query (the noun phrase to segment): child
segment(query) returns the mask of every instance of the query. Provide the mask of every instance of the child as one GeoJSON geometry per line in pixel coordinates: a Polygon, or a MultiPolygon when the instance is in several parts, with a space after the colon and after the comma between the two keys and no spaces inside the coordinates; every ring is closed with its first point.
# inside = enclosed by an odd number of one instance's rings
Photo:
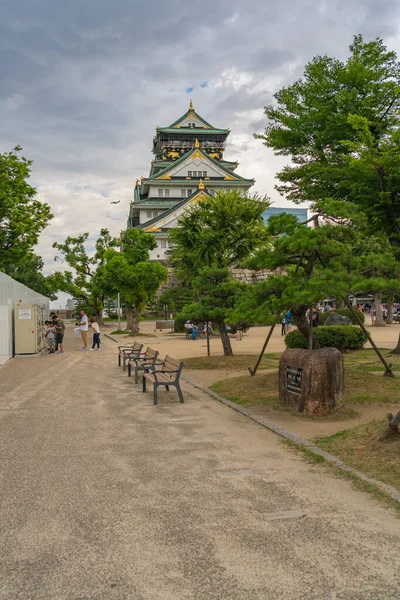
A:
{"type": "Polygon", "coordinates": [[[93,342],[92,347],[89,351],[94,351],[96,344],[97,346],[97,351],[101,350],[100,349],[100,329],[95,317],[91,317],[90,322],[91,322],[91,326],[93,330],[93,342]]]}
{"type": "Polygon", "coordinates": [[[55,343],[56,329],[53,323],[49,321],[45,321],[45,326],[46,324],[47,330],[45,336],[46,337],[49,348],[49,352],[50,354],[55,353],[55,343]]]}

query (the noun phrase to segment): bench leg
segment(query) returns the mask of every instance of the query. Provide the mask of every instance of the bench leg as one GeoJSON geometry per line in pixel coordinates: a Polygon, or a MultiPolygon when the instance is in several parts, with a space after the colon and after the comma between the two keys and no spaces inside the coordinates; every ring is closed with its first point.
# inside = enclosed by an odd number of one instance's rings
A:
{"type": "Polygon", "coordinates": [[[124,356],[123,359],[123,371],[127,370],[126,369],[126,356],[124,356]]]}
{"type": "Polygon", "coordinates": [[[165,387],[167,392],[168,391],[169,393],[169,385],[166,385],[165,387]]]}
{"type": "Polygon", "coordinates": [[[120,368],[121,364],[121,356],[122,355],[118,354],[118,365],[120,368]]]}
{"type": "Polygon", "coordinates": [[[129,361],[128,364],[128,377],[131,377],[131,365],[129,361]]]}
{"type": "Polygon", "coordinates": [[[157,400],[157,391],[158,387],[157,383],[154,383],[153,394],[153,404],[156,405],[157,405],[158,401],[157,400]]]}
{"type": "Polygon", "coordinates": [[[143,381],[142,379],[143,383],[143,392],[146,392],[146,379],[143,375],[143,381]]]}
{"type": "Polygon", "coordinates": [[[176,387],[178,394],[180,402],[180,403],[184,403],[184,400],[181,388],[180,387],[179,383],[175,385],[177,386],[176,387]]]}

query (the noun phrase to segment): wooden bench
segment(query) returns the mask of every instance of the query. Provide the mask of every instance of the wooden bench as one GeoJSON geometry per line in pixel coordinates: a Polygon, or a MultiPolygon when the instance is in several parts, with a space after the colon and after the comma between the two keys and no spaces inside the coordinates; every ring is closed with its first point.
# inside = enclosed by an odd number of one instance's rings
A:
{"type": "Polygon", "coordinates": [[[146,370],[144,369],[153,370],[155,367],[156,363],[159,352],[152,349],[153,348],[148,347],[145,353],[135,358],[134,357],[128,361],[128,376],[131,377],[131,371],[133,366],[135,369],[135,384],[139,383],[138,382],[138,374],[140,370],[146,370]]]}
{"type": "Polygon", "coordinates": [[[146,381],[153,383],[154,405],[157,405],[157,390],[160,385],[165,386],[167,391],[169,391],[169,386],[173,386],[176,387],[180,402],[180,403],[184,403],[183,394],[179,382],[180,376],[183,366],[183,362],[178,361],[168,356],[166,356],[163,362],[156,363],[152,371],[145,369],[143,375],[143,392],[146,392],[146,381]]]}
{"type": "Polygon", "coordinates": [[[143,345],[138,342],[134,342],[133,346],[118,346],[118,366],[121,366],[121,357],[123,362],[123,371],[127,370],[126,369],[126,360],[136,357],[140,356],[142,351],[143,345]]]}

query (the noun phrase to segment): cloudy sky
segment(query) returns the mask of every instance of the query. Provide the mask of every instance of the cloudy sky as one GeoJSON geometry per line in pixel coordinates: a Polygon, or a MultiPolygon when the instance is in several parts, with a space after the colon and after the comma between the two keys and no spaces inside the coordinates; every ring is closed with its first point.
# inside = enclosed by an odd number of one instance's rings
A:
{"type": "Polygon", "coordinates": [[[327,54],[340,58],[346,57],[354,33],[362,33],[366,38],[383,37],[390,48],[400,51],[400,2],[396,0],[195,0],[188,2],[174,0],[0,0],[0,98],[1,108],[0,153],[21,144],[25,156],[34,160],[32,180],[42,199],[51,205],[55,217],[41,237],[38,252],[44,257],[47,273],[61,266],[53,260],[52,242],[86,230],[94,237],[101,227],[107,227],[115,234],[124,228],[135,179],[149,172],[154,127],[169,124],[186,111],[191,97],[197,111],[215,126],[232,128],[225,157],[241,161],[238,171],[243,176],[256,178],[255,190],[269,194],[277,206],[284,203],[274,190],[274,175],[285,163],[252,137],[253,132],[262,132],[266,123],[262,107],[272,102],[274,92],[300,76],[305,63],[317,54],[327,54]]]}

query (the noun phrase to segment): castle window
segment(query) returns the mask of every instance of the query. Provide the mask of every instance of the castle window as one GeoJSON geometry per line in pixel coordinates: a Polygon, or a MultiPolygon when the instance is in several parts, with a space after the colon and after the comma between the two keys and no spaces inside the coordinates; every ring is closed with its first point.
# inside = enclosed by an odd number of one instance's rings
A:
{"type": "Polygon", "coordinates": [[[161,188],[159,189],[158,190],[158,197],[163,197],[163,189],[161,188]]]}
{"type": "Polygon", "coordinates": [[[158,211],[154,211],[153,210],[152,215],[153,218],[158,216],[158,211]]]}
{"type": "Polygon", "coordinates": [[[192,177],[192,171],[188,171],[188,177],[192,177]]]}
{"type": "Polygon", "coordinates": [[[186,197],[186,191],[185,189],[181,189],[181,197],[186,197]]]}
{"type": "Polygon", "coordinates": [[[169,197],[170,193],[170,190],[169,189],[165,189],[164,191],[164,195],[165,197],[169,197]]]}
{"type": "Polygon", "coordinates": [[[203,176],[202,174],[203,178],[205,178],[207,177],[207,171],[203,171],[203,176]]]}
{"type": "Polygon", "coordinates": [[[146,213],[146,217],[149,219],[153,218],[152,217],[152,211],[147,211],[146,213]]]}
{"type": "Polygon", "coordinates": [[[190,196],[192,193],[192,189],[188,189],[187,192],[187,196],[190,196]]]}
{"type": "Polygon", "coordinates": [[[167,246],[167,240],[165,239],[161,239],[161,248],[166,248],[167,246]]]}

